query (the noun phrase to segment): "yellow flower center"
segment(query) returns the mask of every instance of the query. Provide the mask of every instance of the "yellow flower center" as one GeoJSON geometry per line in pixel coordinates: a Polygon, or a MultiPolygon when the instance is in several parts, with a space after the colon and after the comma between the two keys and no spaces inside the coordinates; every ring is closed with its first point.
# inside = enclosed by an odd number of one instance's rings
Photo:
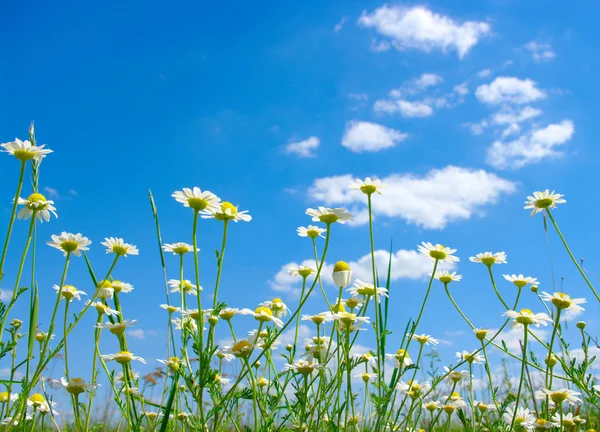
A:
{"type": "Polygon", "coordinates": [[[563,402],[568,398],[568,394],[566,392],[556,391],[555,391],[550,394],[550,398],[556,403],[559,404],[563,402]]]}
{"type": "Polygon", "coordinates": [[[263,322],[267,322],[272,320],[273,314],[272,310],[270,308],[266,307],[258,307],[255,311],[255,319],[258,321],[263,322]]]}
{"type": "Polygon", "coordinates": [[[376,193],[377,188],[376,186],[369,184],[367,184],[362,186],[361,185],[360,189],[362,192],[368,195],[373,194],[375,191],[376,193]]]}
{"type": "Polygon", "coordinates": [[[268,385],[269,383],[269,381],[264,377],[260,377],[257,382],[258,386],[262,388],[268,385]]]}
{"type": "Polygon", "coordinates": [[[35,153],[31,151],[27,150],[16,150],[12,153],[17,159],[23,162],[25,162],[31,160],[35,158],[35,153]]]}
{"type": "Polygon", "coordinates": [[[284,304],[282,300],[279,298],[274,298],[271,302],[271,309],[274,311],[279,311],[283,309],[284,308],[284,304]]]}
{"type": "Polygon", "coordinates": [[[485,412],[489,409],[488,405],[487,405],[483,403],[479,403],[477,406],[480,412],[485,412]]]}
{"type": "Polygon", "coordinates": [[[544,198],[540,199],[535,202],[535,206],[538,208],[545,209],[549,207],[553,204],[553,199],[551,198],[544,198]]]}
{"type": "Polygon", "coordinates": [[[487,335],[488,331],[487,329],[477,329],[475,332],[476,338],[481,341],[482,340],[484,340],[487,335]]]}
{"type": "Polygon", "coordinates": [[[112,247],[112,251],[117,255],[122,256],[120,255],[125,255],[127,252],[128,251],[126,247],[122,245],[115,245],[112,247]]]}
{"type": "Polygon", "coordinates": [[[208,201],[205,200],[200,198],[193,197],[188,199],[188,203],[189,207],[193,209],[193,210],[200,211],[205,209],[208,205],[208,201]]]}
{"type": "Polygon", "coordinates": [[[362,373],[361,375],[361,379],[366,383],[368,383],[370,379],[370,375],[367,373],[362,373]]]}
{"type": "Polygon", "coordinates": [[[97,286],[98,289],[113,288],[111,282],[107,280],[102,280],[97,286]]]}
{"type": "Polygon", "coordinates": [[[422,335],[417,335],[414,337],[419,343],[423,344],[427,342],[428,342],[429,338],[428,336],[422,335]]]}
{"type": "Polygon", "coordinates": [[[69,253],[73,252],[77,250],[79,246],[77,242],[66,240],[68,241],[63,241],[60,245],[60,246],[65,252],[69,253]]]}
{"type": "Polygon", "coordinates": [[[175,247],[174,246],[173,251],[175,253],[181,255],[188,253],[191,250],[185,245],[179,245],[175,247]]]}
{"type": "Polygon", "coordinates": [[[428,411],[432,412],[436,410],[438,406],[436,405],[438,404],[433,403],[429,402],[431,403],[427,403],[425,407],[428,411]]]}
{"type": "Polygon", "coordinates": [[[39,193],[32,193],[28,198],[29,203],[27,207],[32,210],[42,210],[46,207],[47,203],[45,196],[39,193]]]}
{"type": "Polygon", "coordinates": [[[458,392],[454,392],[450,395],[450,399],[454,401],[462,399],[461,398],[461,397],[459,393],[458,392]]]}
{"type": "Polygon", "coordinates": [[[0,403],[8,402],[9,396],[8,392],[1,392],[0,395],[0,403]]]}
{"type": "Polygon", "coordinates": [[[67,392],[71,394],[77,395],[84,392],[85,390],[85,381],[81,378],[72,378],[70,382],[68,384],[66,388],[67,392]]]}
{"type": "Polygon", "coordinates": [[[307,375],[313,372],[314,368],[312,363],[308,362],[306,362],[299,364],[296,369],[299,373],[303,375],[307,375]]]}
{"type": "Polygon", "coordinates": [[[312,239],[314,239],[320,235],[318,234],[320,234],[318,230],[307,230],[307,236],[311,238],[312,239]]]}
{"type": "Polygon", "coordinates": [[[28,399],[35,405],[40,405],[46,402],[44,398],[43,395],[39,394],[40,393],[35,393],[28,399]]]}
{"type": "Polygon", "coordinates": [[[529,325],[533,324],[533,317],[532,319],[533,312],[529,309],[521,309],[520,313],[521,315],[515,318],[516,322],[517,322],[524,325],[529,325]]]}
{"type": "Polygon", "coordinates": [[[63,286],[60,292],[63,297],[67,300],[72,300],[75,296],[76,289],[74,286],[68,285],[64,285],[66,286],[63,286]]]}
{"type": "Polygon", "coordinates": [[[351,270],[349,265],[346,262],[342,261],[338,261],[334,266],[333,272],[349,271],[351,270]]]}
{"type": "Polygon", "coordinates": [[[218,212],[214,214],[215,219],[220,220],[230,220],[234,219],[238,212],[238,210],[236,206],[229,202],[222,202],[221,205],[221,212],[218,212]],[[227,211],[228,209],[230,212],[229,214],[227,211]]]}
{"type": "Polygon", "coordinates": [[[119,335],[123,334],[126,328],[126,325],[122,323],[118,323],[113,326],[109,330],[112,334],[119,335]]]}
{"type": "Polygon", "coordinates": [[[357,289],[357,293],[364,296],[371,296],[375,295],[375,290],[374,286],[368,285],[364,286],[361,286],[361,287],[357,289]]]}
{"type": "Polygon", "coordinates": [[[310,268],[304,268],[299,270],[298,269],[298,274],[303,277],[305,278],[311,275],[312,273],[312,269],[310,268]]]}
{"type": "Polygon", "coordinates": [[[178,357],[174,356],[168,359],[168,363],[167,365],[170,370],[174,372],[176,372],[180,367],[180,361],[178,357]]]}
{"type": "Polygon", "coordinates": [[[115,361],[121,365],[125,365],[130,363],[132,359],[132,354],[128,351],[120,351],[115,357],[115,361]]]}
{"type": "Polygon", "coordinates": [[[346,306],[347,306],[352,309],[357,307],[359,305],[359,301],[357,298],[351,297],[345,301],[346,306]]]}
{"type": "Polygon", "coordinates": [[[558,309],[565,309],[571,306],[571,299],[569,295],[562,293],[556,293],[553,297],[551,301],[558,309]]]}
{"type": "Polygon", "coordinates": [[[324,223],[329,224],[335,223],[339,218],[338,216],[332,213],[333,214],[327,214],[319,216],[319,220],[324,223]]]}
{"type": "Polygon", "coordinates": [[[446,259],[447,255],[443,250],[444,249],[442,245],[437,245],[436,248],[429,251],[430,256],[434,259],[438,260],[442,260],[446,259]]]}
{"type": "Polygon", "coordinates": [[[453,279],[451,275],[449,274],[444,274],[438,278],[442,283],[447,284],[453,281],[453,279]]]}
{"type": "Polygon", "coordinates": [[[451,405],[445,405],[443,408],[444,412],[445,412],[450,415],[455,411],[455,406],[451,405]]]}
{"type": "Polygon", "coordinates": [[[316,324],[319,325],[323,323],[325,319],[325,317],[321,315],[315,315],[311,317],[311,321],[316,324]]]}
{"type": "Polygon", "coordinates": [[[331,308],[331,312],[336,313],[341,313],[345,312],[345,307],[343,303],[341,302],[333,304],[332,304],[331,308]]]}
{"type": "Polygon", "coordinates": [[[232,353],[237,357],[246,357],[250,355],[252,346],[251,345],[248,341],[244,340],[240,340],[232,346],[232,353]]]}
{"type": "Polygon", "coordinates": [[[233,310],[224,310],[219,313],[220,318],[221,318],[227,321],[231,320],[234,317],[235,313],[233,310]]]}
{"type": "Polygon", "coordinates": [[[351,325],[356,321],[357,315],[352,313],[344,312],[342,312],[340,317],[340,321],[347,325],[351,325]]]}
{"type": "Polygon", "coordinates": [[[190,281],[185,281],[183,282],[183,286],[182,288],[184,292],[188,292],[192,290],[193,290],[193,286],[190,281]]]}
{"type": "Polygon", "coordinates": [[[494,262],[496,261],[494,257],[485,257],[481,259],[481,262],[485,265],[489,267],[496,263],[494,262]]]}
{"type": "Polygon", "coordinates": [[[46,337],[46,334],[42,332],[38,332],[35,337],[36,341],[40,342],[40,343],[45,341],[46,337]]]}
{"type": "Polygon", "coordinates": [[[123,283],[122,282],[118,280],[114,280],[113,282],[112,280],[112,287],[114,291],[114,292],[118,293],[122,291],[123,287],[123,283]]]}

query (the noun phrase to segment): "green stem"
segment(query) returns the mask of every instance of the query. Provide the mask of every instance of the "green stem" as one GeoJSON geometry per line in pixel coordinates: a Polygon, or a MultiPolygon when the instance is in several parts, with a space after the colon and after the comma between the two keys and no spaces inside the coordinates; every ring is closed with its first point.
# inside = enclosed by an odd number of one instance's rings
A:
{"type": "Polygon", "coordinates": [[[502,297],[497,288],[492,271],[491,266],[487,266],[492,285],[495,292],[497,296],[507,311],[508,309],[509,311],[509,307],[502,297]]]}
{"type": "Polygon", "coordinates": [[[219,255],[217,272],[215,290],[214,295],[213,308],[217,308],[218,295],[220,283],[223,262],[225,251],[227,239],[228,220],[226,219],[222,222],[224,223],[223,236],[221,251],[219,255]]]}
{"type": "Polygon", "coordinates": [[[523,355],[519,384],[515,402],[515,409],[513,417],[511,424],[510,430],[513,430],[514,424],[517,416],[517,412],[519,405],[521,394],[523,384],[525,376],[525,370],[527,362],[527,351],[528,333],[528,329],[526,324],[524,326],[523,355]]]}
{"type": "Polygon", "coordinates": [[[4,244],[3,249],[2,255],[0,259],[0,279],[2,279],[5,259],[6,257],[11,235],[15,219],[18,202],[23,184],[26,161],[22,161],[21,165],[18,185],[13,204],[11,215],[7,232],[4,244]]]}

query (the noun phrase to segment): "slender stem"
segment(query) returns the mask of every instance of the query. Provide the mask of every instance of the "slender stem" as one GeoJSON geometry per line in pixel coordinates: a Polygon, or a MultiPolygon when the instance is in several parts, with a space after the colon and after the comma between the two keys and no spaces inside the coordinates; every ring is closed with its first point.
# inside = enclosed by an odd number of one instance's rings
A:
{"type": "Polygon", "coordinates": [[[217,272],[215,290],[214,295],[213,308],[216,308],[218,299],[218,295],[220,283],[222,268],[224,257],[227,239],[228,220],[226,218],[223,222],[224,226],[223,231],[223,237],[221,251],[219,255],[217,272]]]}
{"type": "Polygon", "coordinates": [[[584,279],[598,301],[600,301],[600,297],[587,277],[584,271],[579,264],[575,258],[569,247],[558,226],[549,208],[546,209],[548,215],[560,238],[565,248],[572,260],[575,265],[584,279]]]}
{"type": "MultiPolygon", "coordinates": [[[[556,314],[555,321],[551,338],[549,345],[548,354],[546,360],[545,383],[546,389],[551,389],[552,383],[552,378],[550,375],[550,365],[552,361],[552,353],[554,341],[560,324],[560,318],[562,309],[558,308],[556,314]]],[[[546,415],[548,414],[549,406],[549,396],[546,396],[546,408],[545,406],[546,415]]]]}
{"type": "MultiPolygon", "coordinates": [[[[96,384],[98,374],[96,369],[97,367],[97,361],[99,349],[99,344],[101,333],[101,329],[97,326],[102,323],[102,313],[98,313],[98,317],[96,321],[96,326],[94,329],[94,336],[95,346],[93,355],[92,368],[92,377],[91,381],[92,385],[96,384]]],[[[90,393],[88,407],[86,417],[86,432],[89,430],[90,426],[92,405],[95,394],[95,390],[91,389],[90,393]]]]}
{"type": "MultiPolygon", "coordinates": [[[[202,320],[202,305],[200,291],[200,276],[198,259],[197,236],[197,227],[199,212],[198,210],[194,210],[193,226],[192,233],[193,253],[195,273],[195,279],[197,290],[197,300],[198,312],[200,317],[200,322],[197,328],[197,332],[199,348],[198,353],[198,363],[200,374],[204,367],[204,364],[203,332],[204,328],[202,320]]],[[[204,423],[204,417],[203,396],[204,390],[201,385],[198,394],[199,392],[198,410],[199,408],[202,426],[204,423]]]]}
{"type": "Polygon", "coordinates": [[[494,278],[491,266],[490,264],[489,266],[487,266],[492,285],[495,292],[497,296],[503,305],[508,311],[509,307],[502,297],[497,288],[494,278]]]}
{"type": "Polygon", "coordinates": [[[0,279],[2,279],[4,264],[6,256],[15,219],[18,202],[23,184],[26,161],[22,161],[20,171],[19,180],[15,197],[13,201],[13,206],[6,236],[3,248],[2,255],[0,259],[0,279]]]}
{"type": "MultiPolygon", "coordinates": [[[[292,363],[293,363],[295,355],[297,351],[297,342],[301,316],[301,306],[300,304],[298,313],[296,319],[296,326],[295,331],[293,348],[292,357],[292,363]]],[[[303,297],[304,297],[306,285],[306,277],[303,277],[302,287],[301,292],[300,298],[300,302],[302,302],[303,297]]]]}
{"type": "Polygon", "coordinates": [[[522,361],[521,370],[518,389],[515,402],[515,409],[513,417],[511,424],[510,430],[513,430],[514,424],[517,417],[517,413],[519,406],[522,388],[525,376],[525,369],[527,362],[527,354],[528,330],[527,325],[523,325],[524,330],[523,353],[523,357],[522,361]]]}

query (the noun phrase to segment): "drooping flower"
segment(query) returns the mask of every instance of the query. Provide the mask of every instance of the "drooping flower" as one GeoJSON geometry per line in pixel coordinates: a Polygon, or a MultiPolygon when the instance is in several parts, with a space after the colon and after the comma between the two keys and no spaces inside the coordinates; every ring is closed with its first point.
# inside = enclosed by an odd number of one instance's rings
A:
{"type": "Polygon", "coordinates": [[[328,208],[320,206],[316,209],[310,208],[306,210],[306,214],[312,217],[312,221],[317,222],[319,221],[327,224],[331,224],[337,222],[343,224],[347,221],[352,221],[352,214],[346,210],[342,208],[328,208]]]}
{"type": "Polygon", "coordinates": [[[279,318],[286,316],[291,312],[285,303],[278,297],[277,297],[272,300],[263,302],[259,304],[259,306],[269,308],[276,317],[279,318]]]}
{"type": "Polygon", "coordinates": [[[109,237],[111,238],[105,238],[105,242],[100,243],[107,248],[106,253],[108,254],[113,253],[118,256],[122,256],[127,257],[127,255],[138,255],[139,252],[136,246],[127,243],[126,244],[122,238],[109,237]]]}
{"type": "Polygon", "coordinates": [[[545,388],[535,392],[535,398],[541,400],[546,400],[547,397],[554,403],[559,405],[566,401],[570,405],[574,405],[578,403],[582,403],[582,400],[577,396],[581,396],[581,393],[565,388],[555,390],[545,389],[545,388]]]}
{"type": "Polygon", "coordinates": [[[490,252],[483,252],[485,253],[480,253],[473,257],[470,257],[470,261],[477,263],[482,263],[487,266],[490,267],[495,264],[507,264],[505,252],[498,252],[494,253],[490,252]]]}
{"type": "Polygon", "coordinates": [[[456,251],[456,249],[452,249],[439,244],[434,245],[429,242],[421,242],[423,243],[417,247],[420,253],[434,260],[451,263],[457,262],[461,259],[453,255],[456,251]]]}
{"type": "Polygon", "coordinates": [[[308,237],[312,239],[315,239],[316,237],[320,237],[324,238],[323,233],[326,232],[326,229],[321,228],[317,226],[311,225],[307,226],[309,227],[302,227],[302,226],[297,228],[297,232],[300,237],[308,237]]]}
{"type": "Polygon", "coordinates": [[[54,248],[62,251],[65,257],[69,252],[76,256],[80,256],[81,252],[89,250],[88,246],[92,243],[88,238],[79,233],[75,234],[69,233],[63,231],[60,235],[51,235],[52,241],[47,242],[48,245],[54,248]]]}
{"type": "Polygon", "coordinates": [[[377,366],[377,357],[370,353],[353,353],[352,356],[361,361],[367,363],[372,366],[375,367],[377,366]]]}
{"type": "Polygon", "coordinates": [[[120,315],[118,311],[110,308],[109,306],[97,301],[90,304],[90,301],[87,301],[86,305],[90,305],[90,307],[94,307],[100,315],[104,314],[115,317],[115,316],[120,315]]]}
{"type": "Polygon", "coordinates": [[[161,304],[160,307],[165,310],[168,311],[169,314],[172,314],[181,310],[181,308],[179,307],[167,304],[161,304]]]}
{"type": "Polygon", "coordinates": [[[274,316],[273,312],[269,307],[259,306],[254,312],[254,317],[257,321],[264,322],[272,322],[279,327],[283,327],[283,321],[275,316],[274,316]]]}
{"type": "Polygon", "coordinates": [[[238,308],[223,308],[219,313],[219,317],[224,320],[227,321],[231,320],[235,315],[253,315],[254,313],[253,311],[247,308],[240,309],[238,308]]]}
{"type": "Polygon", "coordinates": [[[182,362],[178,357],[174,356],[166,360],[157,359],[158,362],[163,364],[167,366],[169,370],[173,372],[177,372],[180,368],[182,366],[182,362]]]}
{"type": "Polygon", "coordinates": [[[111,281],[107,280],[103,280],[98,283],[96,290],[96,297],[102,300],[106,300],[113,297],[114,295],[114,289],[113,289],[111,281]]]}
{"type": "Polygon", "coordinates": [[[489,413],[491,411],[495,411],[496,409],[495,405],[482,402],[483,401],[474,401],[474,408],[478,410],[483,414],[489,413]]]}
{"type": "Polygon", "coordinates": [[[133,291],[134,287],[130,284],[119,280],[113,280],[112,283],[112,287],[115,293],[128,293],[132,291],[133,291]]]}
{"type": "Polygon", "coordinates": [[[403,349],[399,349],[396,353],[392,354],[386,354],[385,356],[386,360],[394,360],[394,367],[397,369],[403,366],[409,366],[413,364],[412,360],[409,355],[407,351],[403,349]]]}
{"type": "Polygon", "coordinates": [[[533,196],[529,196],[525,202],[526,206],[525,205],[524,209],[532,209],[531,216],[533,216],[537,213],[541,212],[549,208],[555,209],[557,204],[562,204],[566,202],[563,198],[564,195],[555,193],[555,191],[550,192],[547,188],[546,190],[542,192],[538,191],[534,192],[533,196]]]}
{"type": "Polygon", "coordinates": [[[323,324],[325,322],[329,322],[333,320],[333,318],[332,314],[327,312],[317,314],[313,315],[302,315],[302,316],[301,320],[306,321],[311,321],[316,324],[319,325],[323,324]]]}
{"type": "Polygon", "coordinates": [[[29,140],[22,141],[16,137],[14,141],[1,144],[0,145],[4,150],[2,151],[10,154],[22,162],[26,162],[31,160],[35,160],[39,163],[48,154],[54,152],[49,149],[44,149],[45,145],[36,146],[31,144],[29,140]]]}
{"type": "Polygon", "coordinates": [[[311,275],[317,273],[317,269],[301,265],[300,266],[291,268],[288,271],[289,275],[294,276],[302,276],[300,277],[306,278],[311,275]]]}
{"type": "Polygon", "coordinates": [[[345,312],[340,312],[333,314],[334,321],[338,321],[339,327],[341,331],[348,331],[346,330],[355,331],[360,330],[363,324],[368,324],[370,321],[369,317],[359,316],[353,313],[345,312]]]}
{"type": "Polygon", "coordinates": [[[44,195],[37,193],[33,193],[26,199],[19,197],[17,201],[18,205],[23,205],[24,207],[17,213],[17,218],[27,220],[35,214],[37,219],[39,219],[42,224],[45,220],[47,223],[50,219],[50,212],[57,218],[56,208],[53,206],[54,202],[53,200],[47,200],[44,195]]]}
{"type": "Polygon", "coordinates": [[[376,380],[378,375],[375,373],[371,373],[363,372],[365,373],[360,373],[353,375],[355,376],[352,377],[361,379],[365,384],[367,384],[372,381],[376,380]]]}
{"type": "Polygon", "coordinates": [[[401,381],[396,387],[400,392],[407,395],[413,399],[421,398],[425,392],[427,392],[431,387],[431,383],[425,382],[419,383],[418,380],[410,380],[406,382],[401,381]]]}
{"type": "Polygon", "coordinates": [[[219,204],[221,200],[216,195],[209,191],[202,191],[197,186],[192,189],[184,187],[182,191],[175,191],[172,195],[175,199],[186,207],[190,208],[196,211],[210,210],[217,211],[219,210],[219,204]]]}
{"type": "Polygon", "coordinates": [[[466,370],[459,371],[455,370],[451,370],[446,366],[444,366],[444,369],[447,375],[447,379],[454,383],[458,383],[462,381],[463,380],[467,380],[468,382],[471,378],[471,377],[470,373],[466,370]]]}
{"type": "Polygon", "coordinates": [[[207,209],[202,211],[202,218],[206,219],[211,218],[223,221],[232,221],[237,222],[241,221],[248,222],[252,220],[252,217],[248,213],[248,211],[239,211],[238,208],[229,202],[220,202],[220,209],[215,210],[213,209],[207,209]]]}
{"type": "Polygon", "coordinates": [[[354,181],[350,181],[349,186],[352,189],[359,190],[365,194],[370,195],[374,193],[382,194],[381,189],[386,188],[379,179],[372,180],[370,177],[366,177],[364,181],[358,178],[354,181]]]}
{"type": "Polygon", "coordinates": [[[120,322],[114,322],[116,323],[106,322],[105,324],[99,323],[95,326],[97,328],[109,330],[112,334],[119,335],[123,334],[127,328],[136,324],[137,320],[124,320],[120,322]]]}

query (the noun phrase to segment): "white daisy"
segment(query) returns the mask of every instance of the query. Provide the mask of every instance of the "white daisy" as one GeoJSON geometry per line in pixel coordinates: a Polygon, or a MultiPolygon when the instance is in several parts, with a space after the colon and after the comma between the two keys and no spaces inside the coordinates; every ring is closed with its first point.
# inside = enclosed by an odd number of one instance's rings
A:
{"type": "Polygon", "coordinates": [[[112,287],[115,293],[127,293],[132,292],[134,288],[133,285],[117,280],[113,280],[112,282],[111,280],[112,287]]]}
{"type": "Polygon", "coordinates": [[[431,383],[425,382],[419,383],[418,380],[410,380],[407,382],[402,381],[395,386],[401,393],[409,396],[414,399],[422,397],[424,393],[425,393],[431,389],[431,383]]]}
{"type": "Polygon", "coordinates": [[[54,382],[58,383],[67,390],[67,392],[74,395],[78,395],[87,391],[94,392],[100,384],[86,383],[85,379],[79,378],[72,378],[68,381],[63,377],[61,377],[60,381],[54,379],[54,382]]]}
{"type": "Polygon", "coordinates": [[[370,177],[366,177],[364,181],[358,178],[354,181],[349,181],[349,187],[352,189],[359,190],[365,194],[370,195],[374,193],[382,194],[381,189],[385,187],[378,178],[372,181],[370,177]]]}
{"type": "Polygon", "coordinates": [[[484,359],[483,356],[482,356],[475,352],[469,352],[465,350],[461,351],[463,352],[456,352],[456,356],[459,360],[464,361],[466,361],[471,364],[478,364],[483,363],[484,359]]]}
{"type": "Polygon", "coordinates": [[[215,374],[214,381],[214,382],[223,386],[228,385],[232,382],[231,381],[230,379],[221,377],[219,374],[215,374]]]}
{"type": "Polygon", "coordinates": [[[546,326],[548,322],[552,322],[552,319],[548,315],[544,313],[540,313],[534,314],[531,310],[527,309],[522,309],[518,312],[510,310],[503,313],[502,315],[506,316],[513,319],[511,323],[511,328],[520,328],[524,325],[535,325],[536,327],[540,327],[540,325],[546,326]]]}
{"type": "Polygon", "coordinates": [[[177,372],[180,368],[182,364],[182,362],[178,357],[174,356],[166,360],[158,359],[157,360],[158,362],[163,364],[167,366],[169,370],[173,372],[177,372]]]}
{"type": "Polygon", "coordinates": [[[73,299],[81,300],[81,295],[86,295],[85,291],[77,290],[73,285],[64,285],[62,288],[57,285],[53,285],[53,289],[57,290],[57,294],[61,295],[64,298],[69,302],[73,299]]]}
{"type": "Polygon", "coordinates": [[[220,348],[215,351],[215,356],[221,360],[225,360],[225,361],[229,362],[235,358],[235,356],[233,354],[229,353],[224,349],[223,349],[220,348]]]}
{"type": "Polygon", "coordinates": [[[175,330],[180,330],[184,329],[188,331],[195,332],[193,333],[197,332],[198,327],[195,319],[192,318],[188,316],[188,317],[177,318],[173,318],[171,321],[175,326],[175,330]]]}
{"type": "Polygon", "coordinates": [[[517,287],[521,289],[528,285],[536,286],[540,285],[536,278],[530,277],[526,277],[521,274],[517,275],[513,274],[514,275],[507,275],[503,275],[504,279],[512,283],[517,287]]]}
{"type": "Polygon", "coordinates": [[[555,426],[559,427],[562,425],[563,430],[571,430],[572,427],[576,425],[576,417],[580,416],[574,416],[573,413],[567,413],[562,416],[562,421],[560,415],[557,411],[552,417],[551,420],[555,426]]]}
{"type": "Polygon", "coordinates": [[[249,339],[240,339],[231,346],[224,346],[222,349],[223,354],[227,354],[232,355],[239,358],[248,358],[251,354],[255,347],[254,341],[249,339]]]}
{"type": "Polygon", "coordinates": [[[291,311],[287,306],[280,298],[277,297],[272,300],[263,302],[258,305],[264,307],[271,309],[275,316],[279,318],[283,316],[287,316],[291,311]]]}
{"type": "Polygon", "coordinates": [[[323,364],[315,363],[308,361],[300,360],[292,364],[285,364],[285,370],[292,370],[297,373],[299,373],[306,376],[311,374],[318,370],[323,368],[323,364]]]}
{"type": "Polygon", "coordinates": [[[118,256],[136,255],[140,254],[136,246],[129,244],[124,242],[122,238],[109,237],[111,238],[105,238],[105,242],[100,243],[107,248],[106,253],[114,253],[118,256]]]}
{"type": "Polygon", "coordinates": [[[367,384],[376,380],[378,375],[375,373],[370,373],[364,372],[366,373],[360,373],[353,375],[353,378],[357,378],[362,380],[365,384],[367,384]]]}
{"type": "Polygon", "coordinates": [[[408,366],[413,364],[412,360],[409,355],[407,351],[403,349],[399,349],[396,353],[392,354],[386,354],[385,357],[386,360],[394,360],[394,367],[397,369],[401,367],[401,361],[403,366],[408,366]]]}
{"type": "Polygon", "coordinates": [[[508,407],[502,417],[504,422],[509,425],[513,425],[513,417],[515,430],[531,430],[535,425],[536,418],[530,410],[526,408],[520,407],[516,411],[512,408],[508,407]]]}
{"type": "Polygon", "coordinates": [[[363,354],[357,353],[353,353],[352,356],[357,359],[363,362],[367,363],[372,366],[375,367],[377,366],[377,357],[370,353],[361,353],[363,354]]]}
{"type": "Polygon", "coordinates": [[[71,253],[77,256],[80,256],[81,251],[85,251],[89,250],[88,246],[92,243],[88,238],[79,233],[75,234],[69,233],[63,231],[60,235],[51,235],[52,241],[47,242],[48,245],[54,248],[62,251],[64,256],[71,253]]]}
{"type": "Polygon", "coordinates": [[[181,308],[179,307],[167,304],[162,304],[159,306],[163,309],[168,311],[170,315],[171,314],[181,311],[181,308]]]}
{"type": "Polygon", "coordinates": [[[376,290],[372,283],[368,283],[357,279],[354,283],[353,287],[347,289],[347,292],[355,296],[358,295],[365,297],[374,296],[377,291],[378,296],[379,295],[383,296],[388,297],[388,290],[385,288],[379,286],[376,290]]]}
{"type": "Polygon", "coordinates": [[[297,228],[297,232],[300,237],[309,237],[313,239],[317,237],[320,237],[324,238],[323,233],[326,232],[326,229],[321,228],[317,226],[310,225],[307,227],[302,227],[302,226],[297,228]]]}
{"type": "Polygon", "coordinates": [[[268,307],[261,306],[254,310],[254,317],[257,321],[262,322],[272,322],[279,327],[283,327],[283,321],[275,316],[272,310],[268,307]]]}
{"type": "Polygon", "coordinates": [[[563,198],[564,195],[560,194],[556,194],[555,191],[550,192],[547,188],[544,192],[537,191],[533,193],[533,196],[528,196],[524,209],[532,209],[531,216],[533,216],[537,213],[541,212],[549,208],[555,209],[557,204],[562,204],[566,202],[563,198]]]}
{"type": "Polygon", "coordinates": [[[433,345],[435,346],[439,344],[439,341],[429,335],[424,334],[418,335],[420,334],[412,334],[414,335],[407,334],[406,337],[409,338],[409,337],[413,340],[415,340],[421,344],[424,345],[433,345]]]}
{"type": "Polygon", "coordinates": [[[320,206],[316,209],[310,208],[306,210],[306,214],[312,217],[312,221],[317,222],[319,221],[324,223],[329,224],[337,222],[343,224],[347,221],[353,221],[352,214],[346,210],[342,208],[328,208],[320,206]]]}
{"type": "Polygon", "coordinates": [[[470,257],[470,262],[481,263],[489,267],[495,264],[507,264],[506,257],[506,252],[498,252],[494,253],[490,252],[483,252],[485,253],[480,253],[473,257],[470,257]]]}
{"type": "Polygon", "coordinates": [[[254,313],[253,311],[247,308],[240,309],[238,308],[223,308],[219,313],[219,317],[224,320],[228,321],[232,319],[235,315],[253,315],[254,313]]]}
{"type": "Polygon", "coordinates": [[[339,327],[342,332],[347,330],[354,331],[360,330],[362,325],[371,323],[369,317],[359,316],[353,313],[345,312],[334,313],[333,316],[334,320],[339,322],[339,327]]]}
{"type": "MultiPolygon", "coordinates": [[[[179,280],[172,279],[167,282],[170,288],[170,293],[180,292],[182,285],[184,293],[196,296],[197,294],[197,289],[196,285],[189,280],[183,280],[183,286],[179,280]]],[[[202,287],[200,287],[200,291],[202,291],[202,287]]]]}
{"type": "Polygon", "coordinates": [[[488,413],[492,411],[495,411],[496,409],[495,405],[491,404],[488,404],[481,401],[474,401],[473,404],[474,404],[474,408],[478,410],[483,414],[488,413]]]}
{"type": "Polygon", "coordinates": [[[102,359],[107,362],[113,360],[122,365],[129,364],[133,360],[139,361],[145,364],[145,360],[138,356],[133,355],[130,351],[121,351],[115,354],[111,354],[101,355],[102,359]]]}
{"type": "Polygon", "coordinates": [[[119,335],[123,334],[127,328],[132,326],[136,324],[137,320],[125,320],[121,322],[115,322],[114,324],[110,322],[106,322],[105,324],[99,323],[96,326],[96,328],[109,330],[112,334],[119,335]]]}
{"type": "Polygon", "coordinates": [[[194,187],[193,189],[185,188],[181,191],[175,191],[172,195],[175,199],[186,207],[191,208],[196,211],[209,210],[219,211],[220,198],[211,192],[207,191],[202,192],[200,188],[194,187]]]}
{"type": "Polygon", "coordinates": [[[44,149],[45,145],[38,146],[34,145],[33,146],[29,140],[22,141],[16,137],[14,141],[1,144],[0,145],[4,150],[1,151],[8,153],[23,162],[35,159],[38,163],[48,154],[54,152],[49,149],[44,149]]]}
{"type": "Polygon", "coordinates": [[[300,276],[304,278],[305,278],[313,274],[316,274],[317,270],[316,268],[299,265],[301,266],[290,268],[288,271],[289,275],[294,276],[300,276]]]}
{"type": "Polygon", "coordinates": [[[578,403],[582,403],[582,400],[577,396],[581,396],[581,393],[565,388],[555,390],[542,389],[535,392],[535,398],[541,400],[546,400],[547,397],[554,403],[559,405],[566,401],[569,405],[575,405],[578,403]]]}
{"type": "Polygon", "coordinates": [[[95,308],[99,314],[106,314],[106,315],[115,317],[115,316],[119,315],[119,311],[112,309],[107,305],[101,302],[97,301],[90,304],[90,303],[89,299],[85,304],[95,308]]]}
{"type": "Polygon", "coordinates": [[[587,303],[586,299],[582,298],[572,298],[568,295],[560,292],[555,292],[554,294],[550,294],[546,292],[542,292],[541,298],[545,301],[550,302],[555,305],[559,309],[565,309],[574,313],[578,313],[584,310],[586,310],[579,305],[582,304],[587,303]]]}
{"type": "Polygon", "coordinates": [[[453,370],[451,371],[448,367],[444,366],[444,369],[446,373],[447,377],[447,379],[454,383],[458,383],[462,381],[463,380],[469,381],[471,378],[471,376],[467,370],[457,371],[458,370],[453,370]]]}
{"type": "Polygon", "coordinates": [[[239,211],[238,208],[229,202],[220,202],[220,209],[208,209],[202,211],[202,218],[207,219],[212,218],[223,221],[232,221],[236,222],[241,221],[248,222],[252,220],[252,217],[248,213],[248,211],[239,211]]]}
{"type": "Polygon", "coordinates": [[[436,271],[435,278],[436,279],[445,284],[448,284],[452,282],[457,282],[461,280],[462,279],[462,275],[460,275],[455,272],[451,272],[444,270],[440,271],[436,271]]]}
{"type": "Polygon", "coordinates": [[[323,312],[318,314],[312,315],[306,315],[308,314],[302,315],[302,316],[301,320],[306,321],[311,321],[316,324],[320,325],[326,322],[328,322],[333,321],[333,317],[331,313],[329,312],[323,312]]]}
{"type": "Polygon", "coordinates": [[[423,242],[418,247],[419,252],[424,255],[438,261],[451,263],[460,261],[460,259],[452,254],[456,253],[456,249],[452,249],[439,244],[434,245],[429,242],[423,242]]]}
{"type": "Polygon", "coordinates": [[[183,242],[175,242],[177,243],[167,244],[163,244],[162,249],[166,252],[170,252],[174,254],[175,255],[183,255],[189,252],[193,252],[193,246],[183,242]]]}
{"type": "Polygon", "coordinates": [[[35,214],[37,219],[41,222],[48,222],[50,219],[50,212],[57,218],[56,208],[53,205],[54,201],[45,199],[45,196],[39,193],[33,193],[26,199],[19,197],[17,203],[24,206],[17,214],[17,218],[27,220],[35,214]]]}

